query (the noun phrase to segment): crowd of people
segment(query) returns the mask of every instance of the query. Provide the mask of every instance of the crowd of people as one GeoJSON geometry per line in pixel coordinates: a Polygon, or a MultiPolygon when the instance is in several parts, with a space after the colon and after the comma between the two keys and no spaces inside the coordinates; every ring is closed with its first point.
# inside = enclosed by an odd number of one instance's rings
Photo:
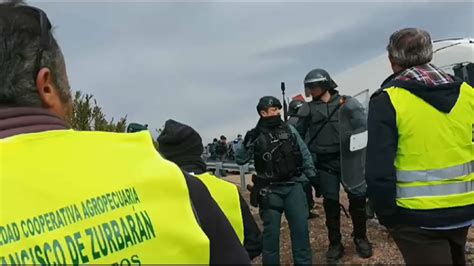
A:
{"type": "Polygon", "coordinates": [[[235,155],[237,150],[241,145],[243,140],[241,134],[238,134],[236,138],[232,142],[227,142],[227,138],[223,135],[220,136],[219,140],[216,138],[214,138],[212,143],[207,144],[204,154],[204,159],[211,161],[220,161],[222,162],[231,161],[231,162],[235,161],[235,155]]]}
{"type": "Polygon", "coordinates": [[[303,83],[313,100],[296,105],[291,124],[281,118],[282,103],[273,96],[262,96],[256,104],[258,124],[229,144],[224,136],[207,146],[213,160],[228,160],[230,149],[238,164],[244,164],[253,158],[256,172],[252,177],[250,204],[257,208],[264,227],[261,232],[237,186],[209,174],[203,159],[204,147],[200,136],[192,127],[169,119],[158,138],[158,153],[145,126],[123,134],[72,130],[68,122],[72,112],[72,99],[63,54],[52,32],[52,26],[45,11],[16,1],[0,3],[0,167],[0,259],[2,265],[37,264],[53,265],[80,264],[223,264],[246,265],[262,253],[262,264],[280,264],[281,221],[283,213],[289,223],[294,264],[313,264],[314,252],[310,242],[308,217],[314,197],[322,197],[329,243],[325,256],[328,264],[338,263],[345,253],[340,230],[340,186],[344,188],[349,199],[349,211],[353,226],[352,238],[358,255],[365,259],[373,256],[373,247],[367,236],[366,205],[369,200],[381,224],[387,228],[407,264],[465,264],[466,237],[474,218],[474,187],[472,127],[474,123],[474,90],[469,84],[444,72],[431,63],[433,52],[430,34],[422,29],[408,28],[393,32],[387,45],[388,59],[394,72],[371,98],[368,112],[355,98],[339,94],[336,83],[325,69],[318,68],[308,72],[303,83]],[[368,146],[350,145],[354,137],[368,132],[368,146]]]}

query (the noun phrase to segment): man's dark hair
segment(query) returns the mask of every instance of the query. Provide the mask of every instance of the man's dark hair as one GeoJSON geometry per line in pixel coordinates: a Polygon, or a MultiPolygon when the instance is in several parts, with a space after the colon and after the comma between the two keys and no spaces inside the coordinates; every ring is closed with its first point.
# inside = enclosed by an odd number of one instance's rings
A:
{"type": "Polygon", "coordinates": [[[40,68],[47,67],[50,69],[53,81],[59,90],[62,100],[66,102],[70,97],[70,89],[66,77],[64,61],[63,55],[57,42],[49,30],[47,34],[49,34],[48,43],[41,45],[42,38],[40,22],[40,11],[28,6],[21,1],[8,1],[0,4],[0,105],[7,106],[18,106],[41,107],[41,100],[36,89],[36,77],[40,68]],[[41,49],[43,50],[37,67],[37,58],[41,49]]]}

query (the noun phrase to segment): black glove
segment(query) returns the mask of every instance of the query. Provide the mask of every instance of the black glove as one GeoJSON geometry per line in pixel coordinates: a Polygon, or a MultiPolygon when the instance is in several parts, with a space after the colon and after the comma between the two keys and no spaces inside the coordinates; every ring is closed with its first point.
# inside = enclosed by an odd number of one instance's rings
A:
{"type": "Polygon", "coordinates": [[[316,169],[315,171],[315,175],[310,177],[308,177],[311,183],[311,184],[315,190],[315,195],[318,199],[319,198],[322,196],[321,189],[321,185],[319,172],[316,169]]]}
{"type": "Polygon", "coordinates": [[[242,144],[245,146],[246,146],[255,140],[258,136],[257,130],[253,129],[249,131],[248,130],[245,136],[242,144]]]}
{"type": "Polygon", "coordinates": [[[309,205],[309,209],[311,209],[313,208],[315,203],[313,197],[313,192],[312,185],[309,183],[304,183],[304,189],[306,194],[308,205],[309,205]]]}

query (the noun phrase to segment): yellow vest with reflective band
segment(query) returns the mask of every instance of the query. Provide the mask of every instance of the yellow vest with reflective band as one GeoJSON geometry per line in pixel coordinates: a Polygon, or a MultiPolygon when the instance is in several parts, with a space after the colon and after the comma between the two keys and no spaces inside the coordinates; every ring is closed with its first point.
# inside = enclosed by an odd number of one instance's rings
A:
{"type": "Polygon", "coordinates": [[[397,206],[404,208],[418,210],[430,210],[466,206],[474,204],[474,174],[473,170],[474,150],[472,139],[472,129],[474,122],[474,89],[464,82],[460,88],[460,94],[456,103],[450,113],[443,113],[407,90],[397,87],[385,89],[389,96],[396,113],[396,122],[398,130],[398,147],[395,165],[397,172],[397,206]]]}
{"type": "Polygon", "coordinates": [[[202,174],[197,176],[206,186],[210,192],[212,196],[227,218],[231,224],[239,239],[243,244],[244,236],[244,231],[243,220],[241,211],[240,200],[238,191],[237,186],[226,181],[220,179],[208,173],[202,174]]]}
{"type": "Polygon", "coordinates": [[[149,133],[120,134],[100,132],[78,132],[70,130],[61,130],[20,135],[0,140],[0,264],[81,264],[85,263],[122,265],[171,263],[188,264],[208,264],[210,257],[209,240],[198,224],[193,211],[186,182],[182,172],[176,165],[164,159],[154,150],[149,133]]]}

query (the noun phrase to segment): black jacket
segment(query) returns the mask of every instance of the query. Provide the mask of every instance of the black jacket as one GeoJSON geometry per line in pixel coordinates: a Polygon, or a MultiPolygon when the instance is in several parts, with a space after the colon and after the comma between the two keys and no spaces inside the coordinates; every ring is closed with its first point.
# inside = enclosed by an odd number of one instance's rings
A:
{"type": "Polygon", "coordinates": [[[474,219],[474,205],[469,206],[436,210],[413,210],[397,207],[396,202],[396,170],[394,164],[398,146],[398,131],[396,123],[396,113],[388,95],[383,89],[395,86],[404,88],[442,112],[447,113],[455,106],[460,93],[461,80],[441,85],[430,86],[414,81],[393,80],[393,74],[384,82],[379,90],[375,92],[370,101],[368,119],[368,138],[366,168],[366,179],[368,186],[368,197],[374,205],[375,210],[381,224],[388,226],[393,226],[399,224],[432,227],[444,226],[474,219]]]}

